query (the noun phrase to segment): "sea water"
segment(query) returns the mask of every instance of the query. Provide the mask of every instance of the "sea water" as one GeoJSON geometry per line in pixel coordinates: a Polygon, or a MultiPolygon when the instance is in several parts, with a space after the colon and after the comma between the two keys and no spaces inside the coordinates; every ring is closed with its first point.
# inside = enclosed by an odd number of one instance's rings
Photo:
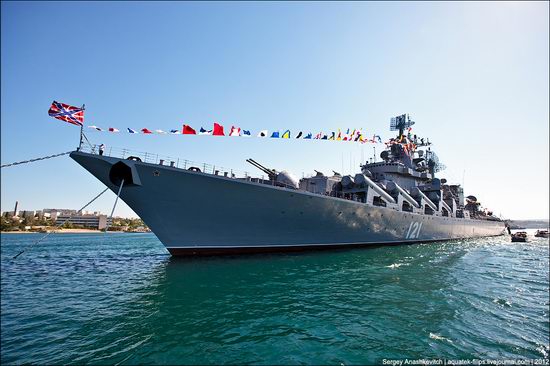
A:
{"type": "Polygon", "coordinates": [[[54,234],[15,260],[13,256],[38,238],[41,234],[4,234],[1,238],[1,364],[236,364],[378,364],[397,359],[529,359],[542,362],[549,357],[549,240],[530,237],[528,243],[511,243],[509,236],[438,243],[290,254],[256,255],[186,259],[171,257],[153,234],[54,234]]]}

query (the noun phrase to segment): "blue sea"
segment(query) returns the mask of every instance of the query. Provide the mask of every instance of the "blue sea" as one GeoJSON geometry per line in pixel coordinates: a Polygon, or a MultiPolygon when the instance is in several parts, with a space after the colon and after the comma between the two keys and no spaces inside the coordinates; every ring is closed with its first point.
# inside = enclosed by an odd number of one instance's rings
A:
{"type": "Polygon", "coordinates": [[[390,360],[444,359],[449,360],[529,360],[536,364],[547,364],[549,355],[549,240],[530,237],[528,243],[511,243],[508,236],[438,243],[290,254],[258,255],[185,259],[171,257],[153,234],[55,234],[15,260],[12,256],[39,238],[42,234],[2,234],[1,242],[1,364],[381,364],[390,360]]]}

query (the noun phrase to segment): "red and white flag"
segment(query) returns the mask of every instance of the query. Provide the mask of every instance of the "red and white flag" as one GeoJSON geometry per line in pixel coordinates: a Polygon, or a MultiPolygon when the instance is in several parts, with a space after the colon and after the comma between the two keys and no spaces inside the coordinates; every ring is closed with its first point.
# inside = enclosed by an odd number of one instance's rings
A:
{"type": "Polygon", "coordinates": [[[229,136],[240,136],[241,129],[238,127],[232,126],[230,132],[229,136]]]}

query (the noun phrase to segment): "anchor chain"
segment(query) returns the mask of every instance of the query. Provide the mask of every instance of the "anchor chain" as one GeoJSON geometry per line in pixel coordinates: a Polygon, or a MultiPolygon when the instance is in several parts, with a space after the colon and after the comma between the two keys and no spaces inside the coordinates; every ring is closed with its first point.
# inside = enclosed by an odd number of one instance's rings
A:
{"type": "Polygon", "coordinates": [[[37,161],[44,160],[61,156],[66,155],[71,153],[71,151],[68,152],[60,153],[59,154],[51,155],[43,157],[27,160],[18,162],[16,162],[9,164],[1,165],[0,169],[1,168],[3,168],[11,166],[29,163],[37,161]]]}

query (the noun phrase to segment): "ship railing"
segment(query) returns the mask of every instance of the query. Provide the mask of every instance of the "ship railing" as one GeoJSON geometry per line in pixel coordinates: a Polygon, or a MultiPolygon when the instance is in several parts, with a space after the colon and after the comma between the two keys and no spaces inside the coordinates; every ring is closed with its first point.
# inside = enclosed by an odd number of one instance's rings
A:
{"type": "MultiPolygon", "coordinates": [[[[145,163],[162,165],[185,170],[190,170],[190,168],[198,168],[201,172],[214,175],[235,179],[250,181],[256,183],[283,187],[285,188],[296,189],[289,185],[268,179],[264,179],[264,176],[258,177],[251,177],[248,171],[243,171],[224,167],[219,165],[199,162],[181,158],[152,153],[137,151],[129,149],[116,147],[109,147],[103,152],[103,156],[127,159],[133,157],[138,158],[145,163]]],[[[83,144],[79,151],[94,154],[99,154],[99,144],[85,146],[83,144]]]]}
{"type": "MultiPolygon", "coordinates": [[[[235,178],[239,176],[246,178],[250,176],[248,172],[229,168],[218,165],[195,161],[178,157],[169,156],[155,153],[145,152],[124,148],[114,147],[110,147],[104,150],[103,156],[114,157],[125,159],[132,157],[138,158],[145,163],[162,165],[186,170],[190,168],[198,168],[201,172],[206,173],[225,176],[231,178],[235,178]]],[[[84,146],[84,144],[79,151],[95,154],[99,154],[99,145],[84,146]]]]}

